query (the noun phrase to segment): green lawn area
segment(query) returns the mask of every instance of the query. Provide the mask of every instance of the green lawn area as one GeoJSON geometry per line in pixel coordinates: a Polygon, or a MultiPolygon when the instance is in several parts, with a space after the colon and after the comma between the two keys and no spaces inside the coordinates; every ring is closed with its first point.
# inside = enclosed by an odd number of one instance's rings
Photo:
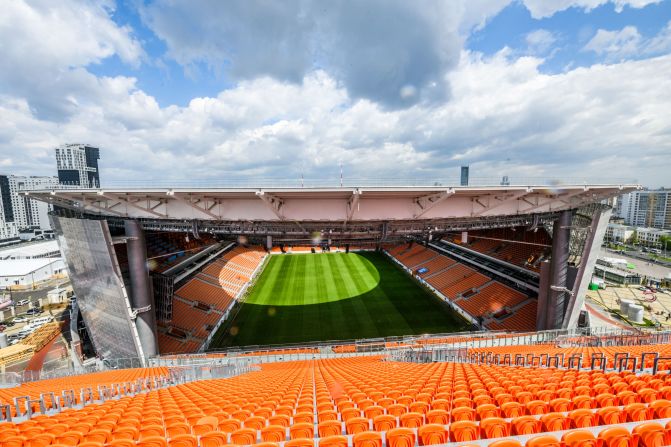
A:
{"type": "Polygon", "coordinates": [[[233,346],[297,343],[312,341],[339,340],[430,333],[463,331],[469,325],[435,297],[423,289],[383,254],[371,252],[355,253],[294,254],[272,255],[231,324],[224,324],[213,340],[210,349],[233,346]]]}

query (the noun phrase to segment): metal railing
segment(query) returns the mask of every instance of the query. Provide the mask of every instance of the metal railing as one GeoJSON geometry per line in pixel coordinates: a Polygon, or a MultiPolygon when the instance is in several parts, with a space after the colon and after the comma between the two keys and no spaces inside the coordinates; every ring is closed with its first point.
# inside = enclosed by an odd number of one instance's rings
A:
{"type": "MultiPolygon", "coordinates": [[[[363,178],[359,177],[345,178],[336,177],[330,178],[243,178],[227,177],[224,181],[220,178],[214,179],[181,179],[167,180],[163,179],[149,180],[129,180],[107,181],[99,188],[91,189],[182,188],[258,188],[262,187],[271,188],[324,188],[341,187],[345,188],[364,187],[450,187],[461,185],[461,178],[456,176],[447,176],[431,178],[421,177],[417,178],[413,177],[404,178],[394,177],[363,178]]],[[[638,180],[631,178],[609,178],[575,177],[552,178],[546,177],[508,177],[504,179],[500,177],[469,177],[469,186],[535,186],[558,187],[569,185],[636,185],[638,180]]],[[[55,190],[83,189],[78,185],[59,184],[49,188],[55,190]]]]}
{"type": "Polygon", "coordinates": [[[140,378],[134,381],[74,389],[42,393],[39,398],[32,398],[28,395],[21,395],[13,397],[13,403],[0,405],[0,421],[29,419],[36,414],[53,414],[69,408],[81,408],[86,405],[98,403],[127,396],[132,396],[158,389],[200,380],[217,379],[230,377],[258,370],[257,366],[232,364],[186,366],[172,367],[168,369],[168,375],[140,378]]]}
{"type": "MultiPolygon", "coordinates": [[[[240,366],[262,363],[375,355],[388,356],[395,352],[409,349],[438,348],[483,348],[497,346],[531,345],[553,343],[561,347],[582,346],[602,346],[671,343],[671,332],[649,332],[600,327],[596,328],[578,328],[570,330],[555,330],[525,333],[487,332],[468,332],[419,335],[353,340],[343,340],[296,344],[236,347],[202,353],[163,355],[147,359],[147,366],[185,366],[208,365],[213,366],[233,364],[240,366]]],[[[22,383],[100,371],[143,367],[142,358],[120,358],[99,360],[82,368],[67,367],[48,371],[28,371],[21,373],[10,373],[0,374],[0,387],[18,386],[22,383]]]]}

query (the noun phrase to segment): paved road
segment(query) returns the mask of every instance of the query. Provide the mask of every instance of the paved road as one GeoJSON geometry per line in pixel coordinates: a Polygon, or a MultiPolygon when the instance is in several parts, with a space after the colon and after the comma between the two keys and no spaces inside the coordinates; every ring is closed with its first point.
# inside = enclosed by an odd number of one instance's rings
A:
{"type": "Polygon", "coordinates": [[[600,253],[601,258],[605,257],[618,258],[624,259],[628,262],[633,264],[637,267],[631,271],[633,271],[645,276],[651,276],[657,278],[664,278],[671,273],[671,268],[652,263],[648,263],[644,260],[638,259],[627,255],[623,255],[602,247],[601,246],[600,253]]]}

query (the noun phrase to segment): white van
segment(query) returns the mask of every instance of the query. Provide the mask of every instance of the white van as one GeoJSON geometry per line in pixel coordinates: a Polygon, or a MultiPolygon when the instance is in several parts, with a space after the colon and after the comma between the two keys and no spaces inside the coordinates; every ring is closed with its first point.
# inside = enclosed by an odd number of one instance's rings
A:
{"type": "Polygon", "coordinates": [[[34,319],[29,322],[28,327],[34,327],[36,328],[40,326],[49,322],[53,321],[53,316],[44,316],[46,317],[42,317],[34,319]]]}

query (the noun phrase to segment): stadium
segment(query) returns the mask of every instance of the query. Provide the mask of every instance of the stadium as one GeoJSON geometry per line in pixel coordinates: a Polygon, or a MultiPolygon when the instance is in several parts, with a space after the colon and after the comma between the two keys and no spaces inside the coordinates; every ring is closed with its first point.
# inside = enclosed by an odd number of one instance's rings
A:
{"type": "Polygon", "coordinates": [[[23,378],[5,374],[0,441],[4,447],[22,445],[204,447],[257,444],[266,447],[411,447],[416,445],[543,446],[662,446],[671,441],[671,359],[668,333],[630,327],[607,319],[585,306],[584,298],[611,209],[608,200],[638,185],[555,185],[202,188],[58,188],[27,193],[56,207],[52,219],[76,294],[72,324],[78,335],[76,363],[66,376],[23,378]]]}

